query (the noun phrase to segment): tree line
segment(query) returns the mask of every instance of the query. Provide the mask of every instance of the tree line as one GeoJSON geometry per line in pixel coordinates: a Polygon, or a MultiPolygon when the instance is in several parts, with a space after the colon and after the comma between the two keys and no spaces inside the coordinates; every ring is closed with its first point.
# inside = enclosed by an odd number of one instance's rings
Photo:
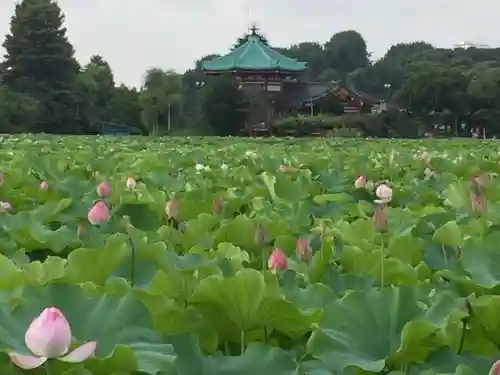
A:
{"type": "MultiPolygon", "coordinates": [[[[206,77],[201,70],[201,63],[218,55],[202,56],[192,68],[181,74],[163,67],[149,70],[142,86],[138,89],[115,84],[112,69],[102,56],[95,55],[83,66],[76,61],[73,47],[67,37],[64,25],[64,16],[56,0],[24,0],[16,4],[9,31],[3,43],[6,53],[0,67],[0,132],[41,132],[61,134],[92,134],[100,131],[103,123],[113,123],[129,125],[144,134],[208,134],[221,135],[236,134],[248,116],[249,101],[230,76],[206,77]]],[[[317,82],[342,81],[347,85],[386,102],[383,113],[377,115],[377,122],[362,125],[366,129],[372,127],[370,135],[387,135],[404,136],[413,135],[417,126],[421,131],[432,131],[439,125],[455,135],[469,135],[471,130],[477,127],[485,128],[489,135],[500,134],[500,48],[437,48],[424,42],[394,44],[380,60],[372,61],[365,40],[357,31],[349,30],[336,33],[326,43],[304,42],[284,48],[274,47],[282,53],[309,63],[303,79],[317,82]]],[[[241,36],[236,41],[234,47],[245,41],[241,36]]]]}

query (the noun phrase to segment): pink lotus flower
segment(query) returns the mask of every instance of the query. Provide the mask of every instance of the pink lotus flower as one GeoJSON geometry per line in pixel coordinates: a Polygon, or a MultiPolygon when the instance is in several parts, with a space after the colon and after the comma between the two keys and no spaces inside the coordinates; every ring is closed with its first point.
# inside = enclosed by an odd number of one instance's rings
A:
{"type": "Polygon", "coordinates": [[[128,177],[126,181],[126,185],[127,189],[133,190],[133,188],[134,190],[136,186],[136,182],[132,177],[128,177]]]}
{"type": "Polygon", "coordinates": [[[110,215],[109,210],[104,201],[97,201],[91,208],[88,213],[87,217],[89,222],[94,225],[99,224],[105,223],[106,222],[110,219],[110,215]]]}
{"type": "Polygon", "coordinates": [[[308,240],[304,238],[298,238],[296,244],[296,254],[298,258],[302,260],[307,262],[307,261],[311,260],[312,253],[312,249],[311,248],[308,240]]]}
{"type": "Polygon", "coordinates": [[[9,202],[5,201],[0,201],[0,212],[7,212],[12,210],[12,206],[9,202]]]}
{"type": "Polygon", "coordinates": [[[40,188],[43,190],[47,190],[49,186],[48,182],[46,181],[41,181],[40,184],[40,188]]]}
{"type": "Polygon", "coordinates": [[[284,252],[281,248],[277,248],[272,251],[272,252],[268,260],[268,268],[271,270],[286,270],[288,266],[286,256],[284,252]]]}
{"type": "Polygon", "coordinates": [[[96,191],[98,195],[98,196],[102,198],[110,195],[111,193],[111,189],[109,185],[107,183],[103,182],[104,183],[101,183],[97,186],[96,191]]]}
{"type": "Polygon", "coordinates": [[[366,185],[366,181],[364,177],[365,176],[360,176],[355,180],[354,185],[354,186],[356,189],[360,188],[364,188],[366,185]]]}
{"type": "Polygon", "coordinates": [[[65,362],[76,363],[82,362],[94,354],[97,345],[97,341],[91,341],[84,344],[73,350],[71,353],[67,354],[72,342],[72,335],[69,323],[60,310],[54,307],[50,307],[43,310],[39,317],[33,320],[25,334],[25,342],[27,347],[35,356],[25,355],[14,352],[9,352],[9,357],[13,363],[24,370],[28,370],[40,367],[49,359],[57,359],[65,362]]]}
{"type": "Polygon", "coordinates": [[[500,375],[500,360],[498,361],[496,361],[492,366],[489,372],[489,375],[500,375]]]}

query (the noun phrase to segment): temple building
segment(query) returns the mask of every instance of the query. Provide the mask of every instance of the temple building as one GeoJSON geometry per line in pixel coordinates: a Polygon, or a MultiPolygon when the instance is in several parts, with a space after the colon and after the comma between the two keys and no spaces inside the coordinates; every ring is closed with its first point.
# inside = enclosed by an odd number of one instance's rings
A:
{"type": "Polygon", "coordinates": [[[305,82],[300,78],[307,69],[307,63],[286,56],[268,46],[258,33],[254,25],[243,43],[227,54],[202,63],[202,69],[205,75],[220,75],[226,73],[234,75],[240,86],[252,100],[251,117],[250,121],[254,124],[264,124],[270,122],[273,118],[288,116],[300,113],[314,115],[318,102],[322,99],[331,95],[335,96],[342,105],[344,113],[358,113],[364,108],[378,104],[377,100],[347,87],[339,82],[305,82]]]}

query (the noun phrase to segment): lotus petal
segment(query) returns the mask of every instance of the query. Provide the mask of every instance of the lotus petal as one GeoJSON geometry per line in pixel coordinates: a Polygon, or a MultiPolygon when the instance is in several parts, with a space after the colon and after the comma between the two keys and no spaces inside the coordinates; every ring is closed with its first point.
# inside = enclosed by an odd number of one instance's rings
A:
{"type": "Polygon", "coordinates": [[[47,361],[47,357],[38,357],[26,355],[19,354],[19,353],[12,352],[8,354],[11,361],[16,365],[24,370],[28,370],[37,368],[43,365],[47,361]]]}
{"type": "Polygon", "coordinates": [[[91,341],[82,345],[71,352],[67,355],[63,357],[57,358],[60,360],[65,362],[76,363],[82,362],[84,361],[93,355],[97,346],[97,341],[91,341]]]}

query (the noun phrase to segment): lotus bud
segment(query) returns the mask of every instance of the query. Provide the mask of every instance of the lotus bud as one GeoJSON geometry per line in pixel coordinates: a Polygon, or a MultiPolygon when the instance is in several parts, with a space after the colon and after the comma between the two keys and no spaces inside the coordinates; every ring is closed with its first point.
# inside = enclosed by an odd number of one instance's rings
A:
{"type": "Polygon", "coordinates": [[[366,185],[366,181],[364,177],[365,176],[360,176],[355,180],[354,185],[354,186],[356,189],[360,188],[364,188],[366,185]]]}
{"type": "Polygon", "coordinates": [[[380,184],[376,189],[375,193],[377,197],[378,198],[374,201],[377,203],[381,204],[385,204],[391,201],[392,199],[393,192],[391,188],[385,184],[380,184]]]}
{"type": "Polygon", "coordinates": [[[103,182],[98,185],[96,189],[97,195],[101,198],[109,196],[111,193],[111,189],[109,185],[107,183],[103,182]]]}
{"type": "Polygon", "coordinates": [[[127,189],[131,190],[135,189],[136,185],[136,181],[133,178],[129,177],[126,181],[126,185],[127,189]]]}
{"type": "Polygon", "coordinates": [[[41,181],[40,184],[40,188],[43,190],[47,190],[49,186],[48,182],[46,181],[41,181]]]}
{"type": "Polygon", "coordinates": [[[278,171],[281,172],[287,172],[291,170],[291,167],[289,165],[285,165],[283,164],[279,166],[278,171]]]}
{"type": "Polygon", "coordinates": [[[97,342],[93,341],[87,343],[77,348],[72,352],[68,354],[69,349],[72,342],[72,335],[69,323],[60,310],[54,307],[50,307],[43,310],[39,317],[33,320],[26,332],[25,337],[25,341],[27,348],[36,356],[24,355],[14,352],[9,353],[10,360],[19,367],[26,370],[37,368],[41,366],[49,359],[58,359],[65,362],[76,363],[82,362],[94,354],[96,348],[97,342]]]}
{"type": "Polygon", "coordinates": [[[216,196],[213,200],[212,205],[212,210],[214,215],[217,215],[221,214],[223,208],[222,201],[220,197],[216,196]]]}
{"type": "Polygon", "coordinates": [[[96,225],[102,224],[108,222],[110,218],[110,214],[109,210],[104,201],[97,201],[91,208],[88,213],[88,220],[91,224],[96,225]]]}
{"type": "Polygon", "coordinates": [[[255,230],[254,237],[254,241],[256,245],[260,246],[266,243],[267,237],[266,231],[265,230],[262,225],[262,224],[259,223],[256,228],[255,230]]]}
{"type": "Polygon", "coordinates": [[[166,203],[165,208],[165,212],[168,218],[171,218],[178,219],[179,213],[179,206],[178,202],[174,199],[171,199],[166,203]]]}
{"type": "Polygon", "coordinates": [[[469,180],[469,187],[472,195],[479,195],[481,194],[483,189],[482,188],[480,185],[478,180],[474,177],[470,177],[469,180]]]}
{"type": "Polygon", "coordinates": [[[7,212],[12,210],[12,206],[9,202],[5,201],[0,201],[0,212],[7,212]]]}
{"type": "Polygon", "coordinates": [[[271,270],[286,270],[287,268],[287,261],[286,256],[284,252],[281,248],[277,248],[272,251],[272,252],[268,260],[268,268],[271,270]]]}
{"type": "Polygon", "coordinates": [[[1,171],[0,174],[0,187],[4,182],[4,175],[1,171]]]}
{"type": "Polygon", "coordinates": [[[492,366],[489,372],[489,375],[500,375],[500,360],[497,360],[492,366]]]}
{"type": "Polygon", "coordinates": [[[383,232],[381,231],[386,231],[388,227],[388,219],[385,210],[385,206],[382,204],[380,204],[375,206],[374,211],[372,218],[373,225],[376,231],[383,232]]]}
{"type": "Polygon", "coordinates": [[[300,259],[307,262],[311,260],[312,254],[312,250],[311,248],[308,240],[304,238],[298,238],[296,244],[296,256],[300,259]]]}
{"type": "Polygon", "coordinates": [[[424,150],[421,154],[420,158],[426,163],[430,162],[428,161],[430,160],[428,151],[424,150]]]}
{"type": "Polygon", "coordinates": [[[486,173],[481,173],[474,179],[476,182],[479,188],[480,188],[484,189],[487,185],[489,181],[489,175],[486,173]]]}
{"type": "Polygon", "coordinates": [[[484,214],[486,210],[486,201],[483,195],[470,194],[471,199],[471,203],[472,211],[480,215],[484,214]]]}

